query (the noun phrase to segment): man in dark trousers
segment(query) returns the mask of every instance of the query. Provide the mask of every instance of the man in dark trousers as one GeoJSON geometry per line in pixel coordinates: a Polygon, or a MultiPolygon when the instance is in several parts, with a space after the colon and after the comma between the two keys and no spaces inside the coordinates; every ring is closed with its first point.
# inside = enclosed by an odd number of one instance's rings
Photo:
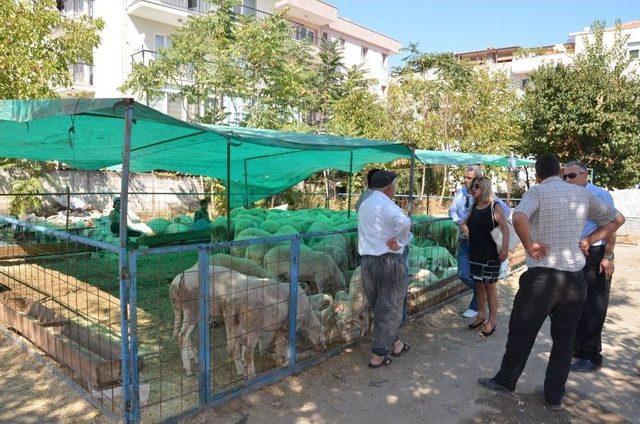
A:
{"type": "Polygon", "coordinates": [[[536,177],[539,184],[525,193],[513,216],[514,227],[527,253],[527,270],[521,275],[511,314],[506,349],[499,372],[492,378],[479,378],[479,384],[496,392],[513,393],[524,368],[540,328],[549,315],[551,322],[551,335],[553,344],[548,363],[544,385],[536,390],[552,410],[560,410],[566,381],[570,367],[576,328],[582,312],[587,292],[582,273],[589,246],[615,232],[624,222],[624,216],[582,187],[566,183],[560,178],[561,172],[560,163],[554,155],[547,154],[539,158],[535,163],[536,177]],[[588,218],[597,222],[598,229],[582,240],[581,233],[588,218]]]}
{"type": "MultiPolygon", "coordinates": [[[[592,372],[598,370],[602,365],[602,354],[601,335],[607,312],[611,282],[611,277],[614,271],[614,250],[616,239],[616,233],[612,233],[606,240],[598,241],[590,246],[583,273],[587,291],[587,298],[577,329],[573,355],[576,359],[571,366],[571,371],[578,372],[592,372]]],[[[563,170],[563,180],[569,183],[584,187],[590,192],[614,208],[613,198],[609,192],[588,182],[588,170],[585,164],[579,161],[573,161],[566,164],[563,170]]],[[[597,224],[592,220],[588,220],[583,230],[582,237],[586,237],[597,229],[597,224]]]]}

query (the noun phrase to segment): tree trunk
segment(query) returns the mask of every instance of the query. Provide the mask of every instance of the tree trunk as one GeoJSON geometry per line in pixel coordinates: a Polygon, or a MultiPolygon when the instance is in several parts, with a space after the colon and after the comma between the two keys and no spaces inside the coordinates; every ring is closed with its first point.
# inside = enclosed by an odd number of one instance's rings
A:
{"type": "Polygon", "coordinates": [[[443,198],[445,194],[445,191],[447,186],[447,182],[448,168],[446,165],[444,168],[443,185],[439,202],[439,206],[442,207],[443,203],[443,198]]]}

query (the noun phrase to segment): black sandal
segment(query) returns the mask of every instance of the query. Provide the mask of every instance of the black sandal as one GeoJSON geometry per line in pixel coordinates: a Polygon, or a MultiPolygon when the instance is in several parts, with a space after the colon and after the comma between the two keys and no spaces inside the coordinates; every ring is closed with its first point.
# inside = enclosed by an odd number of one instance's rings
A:
{"type": "Polygon", "coordinates": [[[481,333],[484,337],[488,337],[492,335],[495,331],[497,327],[497,323],[492,329],[490,332],[488,332],[482,331],[481,333]]]}
{"type": "Polygon", "coordinates": [[[486,320],[484,320],[480,322],[474,325],[475,324],[468,324],[468,328],[472,330],[477,328],[486,323],[486,320]]]}
{"type": "Polygon", "coordinates": [[[392,363],[392,359],[388,356],[384,356],[382,362],[378,364],[373,364],[370,362],[368,363],[368,367],[371,368],[378,368],[384,366],[390,365],[392,363]]]}
{"type": "Polygon", "coordinates": [[[395,357],[400,357],[404,352],[408,352],[410,348],[410,345],[404,342],[403,341],[403,346],[401,350],[398,352],[397,353],[392,350],[391,355],[395,357]]]}

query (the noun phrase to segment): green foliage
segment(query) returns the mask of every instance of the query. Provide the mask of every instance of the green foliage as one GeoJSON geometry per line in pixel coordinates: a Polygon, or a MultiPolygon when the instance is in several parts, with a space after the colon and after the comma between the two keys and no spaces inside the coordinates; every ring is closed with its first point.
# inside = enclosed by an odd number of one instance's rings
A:
{"type": "Polygon", "coordinates": [[[58,97],[54,88],[71,86],[73,81],[68,66],[78,62],[91,64],[93,51],[100,43],[99,33],[104,25],[102,21],[85,16],[72,19],[64,16],[57,10],[55,0],[28,1],[24,0],[0,0],[0,98],[5,99],[47,98],[58,97]]]}
{"type": "Polygon", "coordinates": [[[185,97],[189,105],[205,104],[204,115],[196,111],[189,118],[196,121],[221,122],[228,113],[222,106],[222,99],[226,97],[236,101],[242,100],[245,115],[242,124],[261,128],[279,128],[296,120],[299,113],[310,103],[312,74],[308,44],[297,42],[290,37],[290,23],[284,19],[282,11],[259,20],[254,17],[233,14],[233,7],[239,3],[235,0],[214,0],[212,10],[209,14],[193,16],[172,34],[172,46],[159,51],[156,59],[148,64],[135,64],[129,78],[121,89],[134,92],[144,98],[153,99],[162,94],[167,85],[179,88],[179,94],[185,97]]]}
{"type": "Polygon", "coordinates": [[[614,45],[607,47],[603,41],[604,27],[600,22],[593,25],[594,33],[592,40],[587,42],[585,52],[577,56],[573,65],[553,64],[542,67],[531,75],[533,84],[527,87],[522,106],[522,123],[524,142],[520,149],[522,153],[536,155],[548,152],[556,153],[563,162],[578,158],[594,169],[596,181],[603,186],[622,188],[629,187],[640,181],[640,171],[637,165],[640,159],[640,83],[635,75],[627,70],[629,61],[626,50],[626,39],[616,30],[614,45]]]}
{"type": "Polygon", "coordinates": [[[36,213],[42,201],[42,196],[35,193],[42,193],[43,187],[41,179],[37,177],[31,177],[31,178],[15,180],[12,184],[12,193],[16,194],[16,196],[11,196],[9,208],[9,214],[17,216],[27,213],[36,213]]]}

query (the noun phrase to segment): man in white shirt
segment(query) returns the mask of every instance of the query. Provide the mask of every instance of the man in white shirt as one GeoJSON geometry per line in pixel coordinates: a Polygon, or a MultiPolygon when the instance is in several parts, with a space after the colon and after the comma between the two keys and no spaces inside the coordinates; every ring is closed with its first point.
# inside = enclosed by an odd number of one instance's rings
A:
{"type": "Polygon", "coordinates": [[[393,201],[396,189],[395,184],[396,173],[380,170],[372,175],[370,187],[373,191],[369,197],[361,203],[358,215],[358,251],[362,257],[361,268],[364,291],[374,315],[373,354],[368,367],[375,368],[391,364],[390,356],[398,356],[409,350],[409,345],[399,340],[399,329],[401,324],[403,305],[409,280],[402,256],[403,249],[410,241],[411,221],[393,201]]]}

